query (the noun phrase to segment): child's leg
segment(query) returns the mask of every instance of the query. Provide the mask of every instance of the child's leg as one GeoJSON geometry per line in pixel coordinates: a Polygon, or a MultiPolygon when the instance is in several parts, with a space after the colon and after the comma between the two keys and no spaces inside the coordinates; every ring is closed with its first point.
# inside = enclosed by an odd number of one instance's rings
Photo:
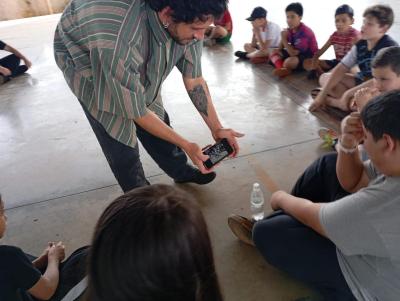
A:
{"type": "Polygon", "coordinates": [[[12,54],[0,59],[0,65],[4,67],[9,69],[11,72],[12,73],[11,76],[15,76],[20,74],[17,74],[18,69],[21,60],[14,54],[12,54]]]}
{"type": "Polygon", "coordinates": [[[310,71],[315,70],[316,66],[315,67],[314,60],[311,58],[307,58],[309,59],[304,60],[303,67],[306,71],[310,71]]]}
{"type": "Polygon", "coordinates": [[[298,66],[300,62],[299,58],[296,56],[292,57],[289,57],[284,60],[283,67],[288,69],[291,70],[295,70],[298,66]]]}
{"type": "Polygon", "coordinates": [[[348,73],[343,76],[343,77],[339,83],[330,91],[328,93],[326,100],[327,105],[338,108],[344,111],[349,111],[350,109],[350,105],[351,99],[344,97],[343,96],[346,91],[354,87],[356,84],[355,78],[353,74],[348,73]]]}
{"type": "Polygon", "coordinates": [[[250,43],[245,43],[244,46],[244,48],[247,53],[251,53],[256,51],[259,50],[250,43]]]}
{"type": "Polygon", "coordinates": [[[228,35],[228,32],[224,27],[220,26],[216,26],[212,31],[209,37],[211,39],[217,39],[222,38],[228,35]]]}
{"type": "Polygon", "coordinates": [[[293,218],[285,214],[279,214],[267,218],[255,224],[253,230],[253,240],[257,248],[268,263],[287,273],[291,276],[297,279],[315,287],[323,296],[325,300],[338,300],[345,301],[356,300],[352,294],[342,273],[337,258],[335,245],[328,239],[322,236],[293,218]]]}
{"type": "Polygon", "coordinates": [[[52,300],[56,301],[60,300],[77,284],[86,276],[86,272],[88,251],[89,251],[88,247],[83,247],[76,250],[60,265],[60,273],[59,284],[55,293],[51,299],[52,300]]]}

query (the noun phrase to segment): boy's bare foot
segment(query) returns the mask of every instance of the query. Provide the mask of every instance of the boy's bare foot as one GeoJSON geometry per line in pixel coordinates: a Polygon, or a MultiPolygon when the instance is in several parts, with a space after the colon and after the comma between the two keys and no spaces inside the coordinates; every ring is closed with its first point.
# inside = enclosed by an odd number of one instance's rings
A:
{"type": "Polygon", "coordinates": [[[280,77],[278,78],[283,78],[289,75],[290,73],[291,75],[291,71],[287,68],[278,68],[273,71],[273,75],[280,77]]]}
{"type": "Polygon", "coordinates": [[[324,103],[321,101],[317,99],[315,99],[311,104],[308,111],[313,112],[320,108],[324,106],[324,103]]]}

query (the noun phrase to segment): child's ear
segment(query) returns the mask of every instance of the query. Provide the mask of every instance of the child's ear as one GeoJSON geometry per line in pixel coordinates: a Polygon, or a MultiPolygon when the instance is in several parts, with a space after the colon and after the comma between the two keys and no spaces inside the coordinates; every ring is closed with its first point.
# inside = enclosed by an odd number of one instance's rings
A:
{"type": "Polygon", "coordinates": [[[389,26],[387,25],[382,26],[380,27],[381,31],[383,34],[387,32],[389,30],[389,26]]]}

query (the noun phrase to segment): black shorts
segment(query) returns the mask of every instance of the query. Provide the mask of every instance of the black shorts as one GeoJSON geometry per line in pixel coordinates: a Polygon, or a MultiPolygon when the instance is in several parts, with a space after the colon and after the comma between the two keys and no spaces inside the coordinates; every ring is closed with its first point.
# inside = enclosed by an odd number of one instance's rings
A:
{"type": "MultiPolygon", "coordinates": [[[[306,57],[302,54],[300,54],[296,56],[299,60],[297,67],[293,70],[300,71],[304,70],[303,65],[304,60],[308,58],[309,57],[306,57]]],[[[290,56],[286,49],[282,49],[282,60],[284,60],[290,57],[290,56]]]]}
{"type": "Polygon", "coordinates": [[[331,59],[333,60],[322,60],[329,66],[329,70],[333,69],[340,61],[336,59],[331,59]]]}

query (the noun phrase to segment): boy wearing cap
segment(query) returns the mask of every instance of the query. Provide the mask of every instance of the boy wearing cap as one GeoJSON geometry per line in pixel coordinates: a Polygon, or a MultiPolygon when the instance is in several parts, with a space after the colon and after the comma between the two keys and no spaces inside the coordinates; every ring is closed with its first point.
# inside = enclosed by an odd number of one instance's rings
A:
{"type": "Polygon", "coordinates": [[[253,34],[251,43],[246,43],[244,46],[245,51],[236,51],[234,56],[244,59],[250,59],[254,63],[258,63],[267,62],[272,48],[279,48],[280,40],[280,34],[281,28],[276,24],[267,20],[267,11],[262,7],[256,7],[252,12],[250,17],[246,19],[251,22],[253,29],[253,34]]]}

